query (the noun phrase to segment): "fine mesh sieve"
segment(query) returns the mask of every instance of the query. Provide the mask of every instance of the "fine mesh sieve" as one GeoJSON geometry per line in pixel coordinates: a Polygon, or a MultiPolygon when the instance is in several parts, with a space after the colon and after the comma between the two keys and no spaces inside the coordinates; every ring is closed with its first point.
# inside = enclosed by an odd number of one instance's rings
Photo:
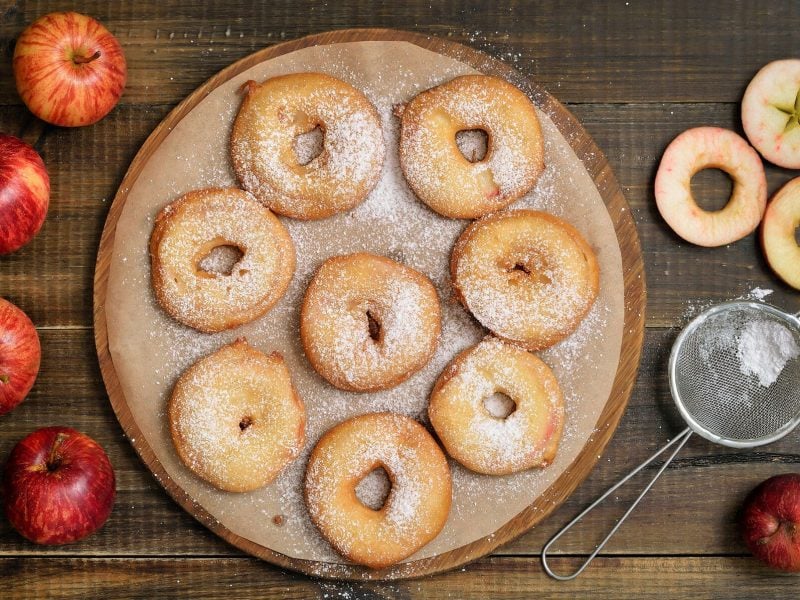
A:
{"type": "Polygon", "coordinates": [[[702,313],[686,326],[674,342],[670,356],[668,372],[672,397],[688,427],[601,496],[557,533],[543,548],[542,561],[545,571],[558,580],[569,580],[578,576],[596,556],[665,470],[694,432],[718,444],[740,448],[750,448],[776,441],[790,432],[800,421],[800,358],[796,351],[800,346],[800,319],[765,303],[738,301],[720,304],[702,313]],[[673,445],[673,450],[641,493],[580,568],[570,575],[557,575],[547,564],[547,552],[554,542],[611,494],[673,445]]]}
{"type": "Polygon", "coordinates": [[[767,304],[752,302],[730,302],[709,309],[696,318],[683,330],[674,343],[669,362],[669,377],[672,396],[685,421],[696,433],[716,443],[739,448],[755,447],[781,438],[796,426],[800,417],[800,359],[788,360],[772,385],[764,386],[755,375],[743,372],[739,349],[742,333],[749,331],[750,336],[771,330],[763,325],[773,323],[783,326],[784,331],[793,338],[795,347],[800,347],[800,323],[797,318],[767,304]]]}

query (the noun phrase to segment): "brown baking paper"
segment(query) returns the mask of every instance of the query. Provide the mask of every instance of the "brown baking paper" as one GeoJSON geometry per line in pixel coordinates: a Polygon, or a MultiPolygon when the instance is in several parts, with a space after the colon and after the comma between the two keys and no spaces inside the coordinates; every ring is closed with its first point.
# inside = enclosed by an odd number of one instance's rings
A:
{"type": "MultiPolygon", "coordinates": [[[[391,107],[434,85],[474,70],[462,63],[404,42],[355,42],[307,48],[263,62],[215,89],[180,121],[149,160],[129,193],[117,226],[107,294],[108,339],[112,358],[128,406],[147,442],[173,480],[231,532],[290,557],[332,562],[343,561],[321,538],[309,520],[302,499],[302,478],[308,453],[323,432],[336,423],[367,411],[392,410],[425,420],[428,395],[437,376],[456,353],[478,341],[485,333],[453,299],[447,271],[452,244],[468,222],[441,218],[415,199],[398,170],[397,125],[391,107]],[[284,219],[297,248],[297,271],[285,297],[263,318],[234,330],[212,335],[200,334],[172,320],[157,306],[150,285],[148,241],[157,211],[184,193],[195,188],[236,185],[228,153],[229,132],[241,99],[238,89],[244,82],[299,71],[323,71],[340,78],[363,90],[381,112],[388,154],[380,183],[363,204],[348,213],[312,223],[284,219]],[[381,393],[360,394],[338,391],[326,383],[309,367],[298,338],[299,304],[313,271],[329,256],[365,250],[394,258],[423,272],[436,284],[443,306],[443,331],[438,351],[426,367],[403,384],[381,393]],[[170,438],[165,410],[170,391],[179,374],[194,361],[242,335],[263,352],[280,351],[285,358],[308,415],[307,439],[302,456],[287,468],[274,484],[249,494],[222,493],[194,476],[179,461],[170,438]],[[280,526],[272,520],[277,514],[283,517],[280,526]]],[[[580,230],[597,253],[601,270],[600,296],[588,317],[568,340],[541,354],[559,379],[567,401],[566,431],[554,464],[503,478],[473,474],[453,462],[453,508],[442,534],[408,560],[439,554],[493,533],[528,505],[558,478],[588,440],[611,389],[618,363],[623,323],[623,284],[620,252],[613,226],[599,193],[582,164],[549,118],[540,111],[546,146],[546,170],[533,192],[513,206],[541,208],[564,218],[580,230]]]]}

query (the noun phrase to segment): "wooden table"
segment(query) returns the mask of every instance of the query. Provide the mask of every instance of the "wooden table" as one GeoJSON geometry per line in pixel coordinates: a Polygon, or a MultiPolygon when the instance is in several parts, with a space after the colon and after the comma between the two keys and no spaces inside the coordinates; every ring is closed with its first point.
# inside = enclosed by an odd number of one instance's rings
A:
{"type": "MultiPolygon", "coordinates": [[[[366,1],[264,3],[242,0],[208,3],[199,0],[73,3],[41,0],[0,4],[0,128],[33,143],[45,159],[52,181],[51,209],[41,234],[22,251],[0,258],[0,294],[24,309],[37,325],[43,346],[43,368],[29,399],[0,421],[0,461],[20,438],[41,425],[65,424],[87,432],[107,449],[118,476],[118,499],[110,520],[100,532],[76,545],[45,549],[26,542],[0,519],[0,594],[5,597],[146,597],[190,595],[194,597],[399,598],[575,597],[591,593],[596,598],[796,596],[798,579],[770,572],[748,557],[737,531],[737,511],[749,489],[764,478],[798,468],[798,433],[755,451],[730,450],[695,437],[593,565],[576,581],[561,584],[546,577],[538,560],[542,545],[571,516],[683,427],[666,386],[665,365],[671,342],[691,314],[712,303],[749,294],[755,288],[775,290],[767,299],[789,311],[800,311],[800,295],[779,282],[766,266],[754,235],[724,248],[702,249],[680,241],[665,225],[654,206],[653,180],[660,153],[673,137],[692,125],[716,125],[740,132],[739,101],[749,79],[767,61],[792,56],[800,23],[800,4],[672,1],[659,4],[634,0],[589,8],[578,2],[392,2],[382,6],[366,1]],[[396,27],[442,36],[480,49],[533,76],[575,114],[605,152],[633,209],[644,248],[649,292],[645,345],[639,380],[619,430],[592,474],[567,502],[538,528],[462,570],[406,582],[354,584],[308,579],[245,556],[205,530],[170,499],[138,459],[113,415],[97,367],[92,330],[92,278],[99,237],[112,197],[134,154],[157,123],[185,96],[220,69],[262,47],[306,34],[347,27],[396,27]],[[44,126],[26,111],[15,91],[10,66],[15,38],[27,24],[46,12],[73,8],[96,16],[120,38],[129,63],[129,83],[121,104],[98,125],[72,130],[44,126]]],[[[651,468],[559,544],[555,566],[563,571],[576,566],[627,506],[651,468]]],[[[731,187],[725,176],[707,171],[694,179],[696,193],[709,197],[706,207],[720,207],[731,187]]],[[[766,165],[770,192],[797,173],[766,165]]]]}

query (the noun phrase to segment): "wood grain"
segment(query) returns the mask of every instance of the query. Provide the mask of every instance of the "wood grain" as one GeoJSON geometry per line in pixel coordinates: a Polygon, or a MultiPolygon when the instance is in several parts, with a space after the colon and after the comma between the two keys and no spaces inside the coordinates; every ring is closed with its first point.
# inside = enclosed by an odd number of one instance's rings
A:
{"type": "MultiPolygon", "coordinates": [[[[457,41],[482,49],[530,75],[564,102],[738,102],[749,78],[767,61],[792,55],[795,39],[792,24],[800,21],[800,7],[797,2],[677,1],[659,3],[624,1],[607,6],[555,0],[508,2],[488,5],[480,0],[406,1],[378,5],[368,0],[354,0],[329,5],[311,0],[288,2],[234,2],[235,10],[227,3],[201,0],[117,2],[94,0],[81,2],[79,9],[100,19],[119,37],[131,69],[123,103],[149,104],[170,103],[187,95],[225,66],[264,47],[318,32],[351,27],[408,29],[457,41]]],[[[75,10],[75,2],[62,1],[11,3],[1,23],[0,43],[9,58],[15,37],[35,18],[53,9],[75,10]]],[[[10,60],[0,61],[0,104],[18,103],[9,71],[10,60]]]]}
{"type": "Polygon", "coordinates": [[[643,339],[645,295],[643,264],[638,235],[627,204],[604,156],[575,118],[549,94],[518,72],[484,54],[455,43],[401,31],[361,29],[318,34],[265,49],[241,60],[220,72],[190,95],[165,118],[148,138],[130,166],[111,207],[101,239],[96,265],[94,294],[95,336],[100,366],[112,406],[136,450],[170,495],[200,522],[230,543],[247,552],[283,567],[322,577],[372,580],[413,577],[450,569],[480,557],[531,528],[561,504],[588,474],[610,439],[625,408],[636,377],[643,339]],[[551,118],[570,144],[597,187],[612,220],[622,255],[624,295],[624,319],[619,363],[609,398],[597,420],[594,434],[560,477],[525,509],[492,534],[466,545],[435,556],[400,564],[381,570],[372,570],[356,565],[305,560],[288,557],[236,534],[217,521],[173,480],[162,466],[136,423],[120,386],[109,349],[105,308],[106,292],[117,222],[131,189],[152,154],[182,118],[215,88],[256,64],[307,47],[343,42],[376,40],[405,41],[459,60],[485,73],[505,77],[526,91],[551,118]]]}
{"type": "MultiPolygon", "coordinates": [[[[388,583],[370,582],[360,583],[319,580],[283,572],[252,559],[230,559],[204,558],[185,561],[170,559],[1,559],[0,570],[5,591],[17,598],[86,598],[87,590],[96,598],[132,599],[190,595],[194,598],[216,598],[235,594],[236,598],[277,597],[287,600],[329,599],[366,600],[402,600],[411,598],[477,600],[500,597],[508,599],[529,600],[535,591],[536,597],[571,599],[589,597],[599,600],[656,599],[670,598],[675,599],[718,598],[750,600],[754,598],[788,598],[796,596],[796,577],[774,575],[750,559],[738,557],[703,559],[684,557],[598,558],[590,570],[574,582],[556,582],[543,576],[539,566],[520,558],[497,557],[480,560],[461,570],[434,577],[388,583]]],[[[561,570],[576,566],[576,559],[565,558],[554,561],[561,570]]]]}

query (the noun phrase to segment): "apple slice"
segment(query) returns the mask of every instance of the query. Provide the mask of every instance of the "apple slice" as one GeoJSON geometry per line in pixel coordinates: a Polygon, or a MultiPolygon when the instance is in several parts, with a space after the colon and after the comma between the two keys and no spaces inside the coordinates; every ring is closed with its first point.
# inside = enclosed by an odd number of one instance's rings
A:
{"type": "Polygon", "coordinates": [[[748,139],[764,158],[779,166],[796,169],[800,167],[800,59],[788,59],[770,62],[758,72],[748,85],[742,101],[741,112],[743,126],[748,139]]]}
{"type": "Polygon", "coordinates": [[[761,235],[762,246],[768,263],[778,276],[788,284],[796,289],[800,290],[800,248],[797,241],[796,232],[800,224],[800,176],[785,184],[774,196],[767,207],[762,224],[761,235]]]}
{"type": "Polygon", "coordinates": [[[757,228],[765,210],[767,195],[766,178],[761,160],[757,153],[742,137],[731,131],[715,127],[697,127],[683,132],[670,143],[663,154],[655,180],[655,197],[659,211],[666,222],[679,236],[696,245],[711,247],[729,244],[746,236],[757,228]],[[716,211],[706,211],[698,206],[691,189],[691,178],[698,172],[707,168],[716,168],[725,171],[732,179],[734,184],[731,197],[723,209],[716,211]]]}

